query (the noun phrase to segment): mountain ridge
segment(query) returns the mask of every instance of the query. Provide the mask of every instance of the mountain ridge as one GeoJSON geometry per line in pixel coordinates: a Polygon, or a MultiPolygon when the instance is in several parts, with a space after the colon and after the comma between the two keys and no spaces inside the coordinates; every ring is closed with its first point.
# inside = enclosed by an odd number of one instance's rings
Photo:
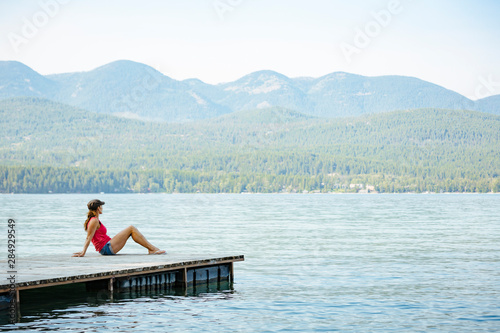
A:
{"type": "Polygon", "coordinates": [[[182,122],[212,118],[238,111],[274,107],[280,107],[317,117],[332,118],[407,109],[427,108],[464,109],[500,114],[500,97],[491,96],[477,101],[473,101],[453,91],[432,83],[413,77],[393,75],[372,77],[342,72],[333,72],[317,78],[308,77],[290,78],[273,70],[263,70],[250,73],[234,81],[212,85],[195,78],[179,81],[164,75],[148,65],[128,60],[119,60],[98,67],[90,71],[54,74],[43,76],[20,62],[0,61],[0,98],[31,96],[44,98],[97,112],[132,118],[173,122],[182,122]]]}

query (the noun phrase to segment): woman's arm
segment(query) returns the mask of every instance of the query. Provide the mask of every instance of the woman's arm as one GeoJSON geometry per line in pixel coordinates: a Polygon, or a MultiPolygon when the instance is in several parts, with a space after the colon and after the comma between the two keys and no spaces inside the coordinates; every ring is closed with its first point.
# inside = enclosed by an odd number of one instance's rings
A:
{"type": "Polygon", "coordinates": [[[89,222],[87,226],[87,236],[84,245],[83,251],[79,252],[73,254],[73,257],[83,257],[85,254],[89,245],[90,245],[92,239],[99,225],[99,220],[95,217],[93,217],[89,222]]]}

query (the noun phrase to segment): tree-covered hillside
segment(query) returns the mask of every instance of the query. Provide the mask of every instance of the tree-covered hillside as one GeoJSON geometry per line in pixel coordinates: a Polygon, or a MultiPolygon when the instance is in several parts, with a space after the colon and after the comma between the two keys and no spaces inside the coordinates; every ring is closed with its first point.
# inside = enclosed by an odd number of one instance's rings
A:
{"type": "Polygon", "coordinates": [[[483,192],[500,191],[500,117],[486,113],[429,109],[393,112],[350,118],[320,119],[282,108],[263,109],[234,113],[208,120],[184,124],[171,124],[136,121],[83,111],[69,106],[35,98],[20,98],[0,101],[2,135],[0,139],[0,192],[124,192],[128,191],[145,192],[245,192],[357,191],[362,183],[364,190],[369,185],[379,192],[437,191],[483,192]]]}

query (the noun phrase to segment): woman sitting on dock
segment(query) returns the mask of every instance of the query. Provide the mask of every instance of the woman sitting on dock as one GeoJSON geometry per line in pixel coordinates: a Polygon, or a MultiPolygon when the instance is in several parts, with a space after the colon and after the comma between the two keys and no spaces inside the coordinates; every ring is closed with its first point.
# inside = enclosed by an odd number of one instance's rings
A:
{"type": "Polygon", "coordinates": [[[87,218],[84,224],[84,228],[87,233],[87,237],[85,242],[83,251],[72,254],[75,257],[83,257],[91,241],[97,250],[102,255],[114,255],[122,249],[130,236],[137,243],[148,249],[148,254],[165,254],[166,252],[154,246],[146,240],[146,238],[140,233],[136,227],[132,226],[127,227],[112,238],[107,235],[107,230],[103,224],[99,221],[99,216],[103,211],[102,207],[105,203],[97,199],[93,199],[87,204],[89,211],[87,215],[87,218]]]}

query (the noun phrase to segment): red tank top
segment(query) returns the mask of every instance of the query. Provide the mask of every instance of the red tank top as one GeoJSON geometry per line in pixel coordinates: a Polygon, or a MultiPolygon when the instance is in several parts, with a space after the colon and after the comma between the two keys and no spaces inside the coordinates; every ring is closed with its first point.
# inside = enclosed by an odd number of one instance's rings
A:
{"type": "Polygon", "coordinates": [[[107,235],[107,229],[99,220],[100,226],[96,231],[91,241],[95,247],[95,248],[98,253],[111,238],[107,235]]]}

